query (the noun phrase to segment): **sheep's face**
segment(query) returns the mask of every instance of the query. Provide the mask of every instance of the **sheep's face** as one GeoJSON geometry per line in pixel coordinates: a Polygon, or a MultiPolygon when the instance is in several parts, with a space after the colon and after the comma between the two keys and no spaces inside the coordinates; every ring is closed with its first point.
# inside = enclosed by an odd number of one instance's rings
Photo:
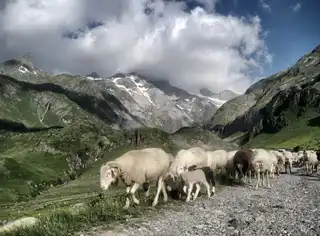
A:
{"type": "Polygon", "coordinates": [[[178,166],[176,169],[176,173],[179,175],[182,173],[187,171],[187,168],[183,166],[178,166]]]}
{"type": "Polygon", "coordinates": [[[165,178],[164,180],[166,187],[167,191],[172,191],[175,181],[175,176],[173,174],[169,173],[165,178]]]}
{"type": "Polygon", "coordinates": [[[118,168],[112,168],[108,166],[104,166],[100,174],[100,186],[103,190],[107,190],[108,189],[110,185],[117,185],[119,176],[121,174],[119,174],[120,172],[118,168]]]}

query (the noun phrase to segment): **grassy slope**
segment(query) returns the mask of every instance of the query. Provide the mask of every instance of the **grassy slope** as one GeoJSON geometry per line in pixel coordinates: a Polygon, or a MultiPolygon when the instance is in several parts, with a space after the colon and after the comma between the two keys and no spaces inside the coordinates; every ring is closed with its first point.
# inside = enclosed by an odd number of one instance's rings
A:
{"type": "MultiPolygon", "coordinates": [[[[127,210],[122,209],[125,202],[125,198],[123,188],[120,189],[121,185],[115,187],[105,195],[102,198],[98,197],[100,192],[99,183],[99,171],[101,164],[113,159],[134,148],[134,147],[127,144],[104,153],[100,159],[88,166],[83,174],[77,179],[55,187],[50,188],[31,200],[18,203],[9,203],[0,205],[0,219],[14,219],[26,216],[34,216],[42,220],[41,224],[34,228],[28,229],[6,234],[4,235],[67,235],[71,235],[76,232],[103,223],[125,220],[129,217],[135,217],[151,209],[150,205],[154,196],[154,191],[146,202],[142,201],[141,205],[127,210]],[[79,214],[72,213],[72,206],[78,203],[85,204],[86,210],[79,214]]],[[[146,147],[160,147],[169,152],[174,153],[176,149],[168,140],[167,134],[157,130],[144,129],[140,131],[141,135],[145,141],[139,148],[146,147]]],[[[34,169],[27,166],[28,170],[35,174],[34,169]]]]}
{"type": "MultiPolygon", "coordinates": [[[[94,158],[99,158],[103,152],[117,146],[121,142],[120,135],[115,130],[113,135],[111,131],[101,129],[99,133],[93,126],[81,124],[74,124],[74,126],[57,130],[53,130],[30,133],[7,133],[0,136],[0,181],[1,185],[0,192],[0,205],[6,203],[23,201],[33,196],[36,192],[46,188],[52,184],[53,186],[70,179],[65,173],[68,169],[67,158],[83,153],[84,149],[89,155],[89,160],[83,160],[89,163],[94,158]],[[30,181],[39,186],[35,188],[29,185],[30,181]],[[38,185],[44,183],[43,187],[38,185]]],[[[86,158],[85,154],[80,158],[86,158]]]]}
{"type": "MultiPolygon", "coordinates": [[[[98,161],[91,163],[79,177],[62,185],[58,185],[43,192],[35,198],[33,198],[28,201],[16,202],[12,201],[0,204],[0,220],[14,219],[26,216],[35,216],[41,219],[41,224],[36,227],[29,230],[20,230],[14,233],[9,233],[5,235],[47,235],[50,231],[50,235],[71,235],[75,232],[84,229],[88,229],[93,226],[118,221],[125,220],[129,217],[135,217],[149,212],[154,208],[150,207],[154,192],[147,201],[142,201],[140,206],[133,207],[128,210],[123,210],[122,208],[125,202],[125,198],[123,188],[119,189],[121,186],[112,188],[103,198],[98,197],[100,192],[99,183],[99,171],[101,164],[113,159],[134,148],[134,146],[130,146],[128,142],[123,142],[117,141],[113,142],[121,145],[109,151],[100,152],[100,157],[98,161]],[[84,212],[74,215],[71,207],[78,203],[85,203],[86,209],[84,212]]],[[[16,160],[25,164],[25,169],[32,174],[27,178],[53,179],[54,181],[65,166],[65,159],[56,154],[52,155],[48,153],[44,160],[43,158],[44,153],[30,152],[34,155],[28,158],[34,163],[27,163],[27,155],[26,151],[21,153],[35,138],[28,135],[28,139],[21,134],[13,139],[7,139],[8,144],[0,150],[5,152],[7,157],[9,156],[16,160]],[[14,149],[16,143],[22,149],[14,149]],[[22,139],[29,141],[22,145],[22,139]],[[44,175],[44,171],[51,173],[50,175],[44,175]],[[50,164],[46,163],[50,158],[50,164]],[[21,141],[18,141],[20,136],[21,141]]],[[[139,129],[142,144],[138,148],[149,147],[162,147],[165,151],[175,154],[180,147],[176,146],[171,140],[171,135],[156,129],[144,128],[146,129],[139,129]]],[[[197,129],[184,129],[177,133],[186,137],[187,142],[190,142],[189,138],[201,135],[197,129]]],[[[20,183],[16,186],[16,190],[21,191],[26,188],[25,181],[19,177],[13,179],[20,183]]],[[[122,135],[127,138],[123,138],[119,133],[118,139],[130,140],[130,132],[122,135]]],[[[100,134],[98,139],[90,138],[93,146],[102,138],[100,134]]],[[[159,199],[159,207],[166,207],[171,204],[162,204],[162,198],[159,199]]],[[[64,131],[66,134],[62,137],[75,132],[64,131]]],[[[61,140],[62,143],[74,143],[69,141],[61,140]]],[[[39,139],[41,135],[38,132],[35,136],[39,139]]],[[[81,136],[79,133],[75,133],[75,137],[81,136]]],[[[76,147],[72,146],[68,148],[74,149],[76,147]]],[[[116,135],[113,135],[113,140],[115,140],[116,135]]],[[[60,150],[65,150],[60,145],[60,150]]],[[[139,190],[140,198],[143,199],[139,190]]],[[[34,151],[38,149],[33,146],[34,151]]],[[[80,140],[84,145],[84,140],[80,140]]],[[[212,141],[209,136],[209,142],[212,141]]],[[[44,135],[48,135],[44,131],[44,135]]]]}
{"type": "MultiPolygon", "coordinates": [[[[61,200],[62,196],[75,194],[83,195],[92,192],[92,188],[97,189],[98,173],[101,163],[116,157],[133,147],[128,147],[131,138],[134,132],[124,133],[112,130],[95,130],[94,127],[81,125],[78,128],[75,124],[74,126],[60,130],[40,131],[42,132],[19,134],[11,134],[11,136],[0,136],[0,197],[0,218],[6,219],[9,211],[16,215],[24,215],[18,211],[12,210],[14,205],[19,206],[22,204],[22,209],[29,211],[25,206],[23,202],[33,197],[37,191],[43,192],[36,199],[45,199],[52,203],[50,199],[57,197],[61,200]],[[66,159],[71,156],[84,150],[89,153],[89,159],[87,168],[80,178],[65,185],[59,185],[58,187],[50,188],[51,184],[55,186],[71,179],[65,173],[68,169],[68,167],[66,159]],[[30,180],[35,184],[45,184],[44,188],[34,188],[28,184],[30,180]],[[1,211],[1,207],[8,210],[1,211]],[[99,159],[95,163],[93,159],[99,159]]],[[[139,129],[143,146],[161,147],[170,152],[175,152],[169,141],[168,134],[156,129],[139,129]]],[[[42,208],[40,203],[35,206],[42,208]]]]}
{"type": "Polygon", "coordinates": [[[282,129],[278,132],[274,134],[261,134],[255,137],[248,145],[257,147],[274,148],[293,148],[299,145],[299,146],[312,149],[318,149],[320,145],[320,118],[319,113],[310,111],[297,119],[291,120],[291,123],[286,127],[282,129]]]}

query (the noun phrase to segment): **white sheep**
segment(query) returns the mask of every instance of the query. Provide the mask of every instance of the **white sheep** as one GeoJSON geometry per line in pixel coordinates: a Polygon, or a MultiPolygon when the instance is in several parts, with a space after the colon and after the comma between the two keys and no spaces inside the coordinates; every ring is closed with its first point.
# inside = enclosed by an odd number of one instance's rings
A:
{"type": "Polygon", "coordinates": [[[194,148],[180,150],[176,155],[170,166],[169,171],[171,173],[175,175],[178,175],[183,172],[187,171],[188,167],[195,165],[198,167],[202,167],[207,165],[207,155],[205,150],[199,147],[192,147],[194,148]]]}
{"type": "Polygon", "coordinates": [[[207,166],[208,166],[214,171],[218,170],[219,168],[221,171],[222,174],[224,170],[225,171],[226,171],[228,160],[228,155],[227,151],[223,150],[217,150],[213,151],[208,151],[206,152],[207,156],[207,166]]]}
{"type": "Polygon", "coordinates": [[[269,160],[271,163],[272,164],[271,167],[270,177],[273,178],[275,177],[275,173],[277,168],[278,160],[277,156],[271,151],[268,151],[269,155],[269,160]]]}
{"type": "Polygon", "coordinates": [[[316,152],[312,150],[308,150],[303,152],[303,160],[306,170],[307,175],[309,175],[309,166],[311,166],[311,175],[313,171],[317,169],[317,165],[319,164],[319,161],[317,157],[317,153],[316,152]]]}
{"type": "Polygon", "coordinates": [[[234,172],[235,168],[233,164],[234,154],[235,156],[235,153],[239,150],[235,150],[227,152],[227,164],[226,168],[228,173],[229,173],[229,177],[236,177],[234,176],[233,176],[235,172],[235,170],[234,172]]]}
{"type": "Polygon", "coordinates": [[[287,174],[289,169],[289,171],[290,175],[292,171],[292,166],[294,159],[294,158],[293,154],[289,151],[284,151],[283,154],[284,154],[285,162],[285,170],[287,174]]]}
{"type": "Polygon", "coordinates": [[[127,194],[126,201],[124,208],[128,208],[130,204],[130,200],[128,195],[130,192],[134,203],[138,204],[141,202],[136,198],[135,193],[141,184],[157,182],[157,193],[151,206],[155,206],[158,202],[161,189],[164,196],[164,202],[166,202],[168,198],[163,179],[166,173],[168,172],[171,159],[169,155],[160,148],[144,148],[146,149],[132,150],[127,152],[113,161],[108,162],[100,167],[100,187],[106,191],[111,184],[117,184],[119,177],[127,186],[126,190],[127,194]]]}
{"type": "Polygon", "coordinates": [[[271,152],[277,157],[277,161],[276,170],[278,176],[283,170],[285,163],[285,158],[282,152],[275,150],[270,150],[270,152],[271,152]]]}
{"type": "Polygon", "coordinates": [[[264,184],[264,175],[266,176],[267,182],[267,187],[270,188],[270,175],[272,172],[274,167],[274,163],[278,161],[275,155],[263,149],[256,149],[253,151],[252,158],[252,162],[253,168],[255,172],[255,175],[257,179],[256,187],[254,188],[258,189],[261,180],[260,179],[260,174],[262,174],[262,187],[264,184]],[[275,157],[276,161],[274,159],[275,157]]]}
{"type": "Polygon", "coordinates": [[[196,191],[193,197],[193,199],[194,201],[197,197],[200,191],[200,184],[202,184],[206,187],[207,191],[208,198],[210,198],[211,195],[210,186],[207,180],[205,172],[200,168],[201,169],[198,169],[191,171],[182,172],[180,175],[184,183],[188,185],[187,190],[187,195],[186,202],[189,202],[191,197],[191,193],[193,189],[194,183],[196,186],[196,191]]]}

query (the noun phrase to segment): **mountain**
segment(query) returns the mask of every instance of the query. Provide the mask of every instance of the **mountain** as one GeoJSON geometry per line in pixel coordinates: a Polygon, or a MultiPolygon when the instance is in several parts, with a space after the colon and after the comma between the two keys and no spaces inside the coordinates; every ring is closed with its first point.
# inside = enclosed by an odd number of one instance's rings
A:
{"type": "MultiPolygon", "coordinates": [[[[43,118],[35,118],[48,107],[50,113],[45,113],[56,117],[54,122],[49,125],[61,125],[71,121],[65,120],[66,114],[70,117],[75,117],[68,111],[84,111],[89,112],[88,116],[93,116],[103,122],[112,120],[113,124],[129,129],[145,126],[155,128],[159,128],[167,132],[171,133],[182,127],[191,126],[198,124],[202,125],[210,119],[220,104],[219,100],[199,95],[191,94],[181,89],[171,86],[168,82],[160,83],[155,82],[151,83],[145,78],[134,73],[126,74],[119,74],[115,75],[110,78],[101,78],[95,71],[84,77],[77,75],[62,74],[56,75],[45,72],[35,67],[30,54],[22,57],[6,61],[0,65],[0,74],[2,74],[2,84],[7,78],[11,83],[11,87],[14,86],[16,91],[24,91],[15,93],[14,99],[20,102],[25,102],[29,99],[27,106],[33,115],[24,116],[22,113],[18,116],[13,116],[12,120],[30,126],[33,124],[47,127],[49,123],[42,124],[43,118]],[[26,88],[32,92],[26,92],[24,87],[28,87],[26,88]],[[24,95],[27,99],[20,97],[24,95]],[[29,120],[25,119],[26,116],[29,120]]],[[[3,118],[8,118],[10,113],[5,114],[7,115],[2,114],[3,118]]],[[[2,106],[8,106],[8,102],[2,106]]],[[[6,86],[6,95],[8,90],[6,86]]]]}
{"type": "Polygon", "coordinates": [[[141,76],[134,73],[128,74],[117,74],[110,78],[94,82],[102,89],[106,91],[119,99],[119,100],[128,110],[133,116],[138,118],[142,123],[148,127],[155,127],[171,133],[185,126],[193,126],[197,124],[203,124],[209,120],[218,108],[218,105],[215,100],[202,96],[191,94],[181,89],[172,86],[167,82],[151,82],[141,76]]]}
{"type": "Polygon", "coordinates": [[[164,91],[138,74],[117,74],[109,78],[102,78],[96,73],[90,73],[85,77],[77,75],[48,73],[36,68],[32,62],[31,55],[21,57],[6,61],[0,64],[0,203],[0,220],[7,217],[7,204],[28,200],[41,194],[52,186],[60,185],[81,176],[88,166],[94,165],[95,162],[116,157],[126,150],[141,147],[160,147],[169,152],[174,153],[183,147],[187,148],[196,145],[209,149],[222,146],[232,149],[236,145],[227,143],[211,132],[202,129],[201,125],[210,119],[218,107],[214,99],[199,95],[191,94],[183,90],[176,88],[165,82],[167,87],[164,91]]]}
{"type": "Polygon", "coordinates": [[[261,80],[249,87],[245,93],[230,100],[225,103],[220,107],[211,120],[205,127],[218,133],[223,139],[237,141],[241,144],[246,144],[270,147],[292,147],[300,145],[306,147],[317,147],[320,143],[319,134],[320,118],[319,114],[320,110],[320,45],[311,52],[300,58],[294,66],[271,76],[261,80]]]}
{"type": "Polygon", "coordinates": [[[224,101],[224,102],[234,98],[235,97],[240,95],[230,90],[224,90],[218,93],[213,93],[210,89],[206,88],[202,88],[201,90],[200,88],[200,93],[204,96],[210,97],[216,99],[220,99],[218,100],[224,101]]]}

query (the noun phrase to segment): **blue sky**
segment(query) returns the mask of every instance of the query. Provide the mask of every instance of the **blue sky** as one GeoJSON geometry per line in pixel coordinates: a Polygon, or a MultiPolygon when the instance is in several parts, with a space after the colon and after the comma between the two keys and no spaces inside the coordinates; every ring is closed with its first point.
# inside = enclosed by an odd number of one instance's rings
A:
{"type": "Polygon", "coordinates": [[[273,61],[271,67],[266,67],[264,74],[266,76],[277,72],[295,64],[298,59],[320,44],[320,10],[320,0],[301,0],[297,1],[293,0],[267,0],[263,1],[255,0],[222,0],[217,4],[216,9],[220,14],[233,14],[237,16],[258,15],[261,20],[262,29],[269,31],[265,40],[270,53],[274,54],[273,61]],[[292,9],[300,3],[300,8],[295,11],[292,9]],[[270,11],[267,6],[263,7],[263,3],[267,4],[270,8],[270,11]]]}

